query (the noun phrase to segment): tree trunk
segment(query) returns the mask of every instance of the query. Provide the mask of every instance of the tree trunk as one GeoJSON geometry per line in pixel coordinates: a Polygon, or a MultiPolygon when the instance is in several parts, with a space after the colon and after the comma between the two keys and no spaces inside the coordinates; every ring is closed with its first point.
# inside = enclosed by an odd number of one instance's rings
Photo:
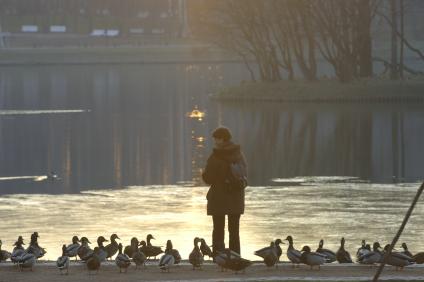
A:
{"type": "Polygon", "coordinates": [[[371,28],[372,16],[370,4],[370,0],[360,0],[357,5],[359,14],[358,19],[358,24],[359,50],[359,77],[370,77],[373,75],[372,52],[371,28]]]}
{"type": "MultiPolygon", "coordinates": [[[[400,42],[400,49],[399,68],[399,74],[401,79],[405,78],[404,77],[404,42],[402,39],[400,42]]],[[[401,38],[403,38],[405,37],[404,30],[404,2],[403,0],[399,0],[400,16],[400,28],[401,38]]]]}
{"type": "Polygon", "coordinates": [[[390,80],[394,80],[398,79],[398,63],[397,52],[398,54],[397,47],[397,42],[398,40],[396,30],[397,32],[397,9],[396,0],[391,0],[390,5],[391,14],[392,22],[391,45],[391,59],[390,80]]]}

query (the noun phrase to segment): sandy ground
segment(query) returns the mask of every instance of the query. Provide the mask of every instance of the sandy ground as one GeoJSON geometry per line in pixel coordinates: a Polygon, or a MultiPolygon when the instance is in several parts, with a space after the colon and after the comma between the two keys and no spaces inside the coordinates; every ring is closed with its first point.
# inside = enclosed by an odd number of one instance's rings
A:
{"type": "MultiPolygon", "coordinates": [[[[170,273],[161,273],[154,262],[141,269],[136,270],[134,265],[130,266],[127,273],[120,274],[118,267],[112,262],[103,263],[98,274],[89,275],[84,264],[79,262],[71,262],[69,270],[69,275],[60,275],[53,262],[38,262],[35,266],[32,272],[28,269],[21,272],[12,263],[4,263],[0,264],[0,282],[19,281],[29,281],[33,282],[44,281],[115,281],[290,281],[295,280],[320,281],[369,281],[373,276],[377,269],[375,266],[371,268],[367,266],[331,264],[322,266],[320,270],[310,270],[310,268],[304,265],[294,269],[289,264],[283,263],[277,268],[267,268],[261,263],[255,263],[247,269],[245,273],[236,274],[230,271],[225,272],[221,272],[216,265],[210,263],[206,263],[202,270],[192,270],[192,267],[185,261],[179,266],[173,268],[170,273]]],[[[395,268],[389,266],[385,268],[382,276],[382,280],[424,281],[424,266],[420,265],[408,267],[401,271],[396,271],[395,268]]]]}

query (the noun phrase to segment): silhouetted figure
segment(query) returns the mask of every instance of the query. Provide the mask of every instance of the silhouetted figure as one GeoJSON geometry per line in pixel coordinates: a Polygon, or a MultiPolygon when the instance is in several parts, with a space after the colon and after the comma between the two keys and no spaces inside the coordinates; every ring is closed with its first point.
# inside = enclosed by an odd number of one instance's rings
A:
{"type": "Polygon", "coordinates": [[[47,175],[47,179],[50,181],[60,180],[59,179],[59,178],[57,174],[53,171],[52,171],[47,175]]]}
{"type": "Polygon", "coordinates": [[[244,212],[245,191],[244,190],[247,184],[247,166],[246,161],[240,149],[240,146],[235,144],[231,141],[231,133],[226,127],[219,127],[213,132],[212,136],[214,139],[214,149],[207,161],[206,167],[202,175],[204,182],[211,186],[207,194],[207,214],[212,216],[213,221],[212,244],[214,256],[225,249],[224,236],[225,238],[225,216],[228,215],[229,247],[231,250],[240,254],[240,249],[239,226],[240,217],[244,212]]]}

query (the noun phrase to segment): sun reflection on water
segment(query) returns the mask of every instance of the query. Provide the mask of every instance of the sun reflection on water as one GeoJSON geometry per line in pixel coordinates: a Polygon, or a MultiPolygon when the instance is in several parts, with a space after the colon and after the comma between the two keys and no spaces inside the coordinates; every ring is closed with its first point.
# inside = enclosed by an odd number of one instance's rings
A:
{"type": "MultiPolygon", "coordinates": [[[[62,243],[70,243],[72,236],[86,236],[93,243],[99,235],[107,237],[116,232],[124,245],[128,245],[132,236],[144,239],[149,232],[155,236],[154,244],[163,246],[169,238],[186,259],[192,248],[192,240],[195,236],[202,237],[210,244],[212,220],[206,214],[206,201],[205,196],[208,188],[200,186],[144,186],[113,190],[89,191],[80,194],[60,195],[6,195],[0,197],[0,220],[2,224],[2,233],[3,249],[10,250],[17,237],[21,234],[28,244],[31,232],[38,231],[40,235],[39,244],[47,249],[46,259],[54,260],[60,255],[62,243]]],[[[255,250],[267,245],[275,238],[283,239],[288,235],[293,235],[297,249],[308,243],[312,249],[316,248],[319,239],[324,238],[326,248],[337,250],[340,237],[344,236],[347,241],[347,249],[354,252],[363,238],[369,241],[379,240],[383,243],[390,241],[401,221],[417,188],[417,184],[403,185],[374,185],[366,183],[337,183],[324,185],[298,186],[248,187],[246,191],[246,212],[241,219],[242,254],[251,259],[258,259],[252,254],[255,250]]],[[[424,251],[424,244],[418,235],[424,232],[424,207],[418,204],[400,240],[407,242],[412,251],[424,251]]]]}

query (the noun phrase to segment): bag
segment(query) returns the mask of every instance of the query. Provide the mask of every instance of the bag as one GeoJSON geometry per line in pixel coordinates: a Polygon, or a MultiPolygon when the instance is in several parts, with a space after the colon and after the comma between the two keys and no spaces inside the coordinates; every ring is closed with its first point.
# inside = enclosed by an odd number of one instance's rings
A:
{"type": "Polygon", "coordinates": [[[236,161],[238,162],[233,162],[229,164],[229,172],[228,183],[230,187],[235,189],[236,190],[241,190],[246,188],[248,184],[247,179],[247,173],[246,169],[244,165],[241,161],[236,161]]]}

